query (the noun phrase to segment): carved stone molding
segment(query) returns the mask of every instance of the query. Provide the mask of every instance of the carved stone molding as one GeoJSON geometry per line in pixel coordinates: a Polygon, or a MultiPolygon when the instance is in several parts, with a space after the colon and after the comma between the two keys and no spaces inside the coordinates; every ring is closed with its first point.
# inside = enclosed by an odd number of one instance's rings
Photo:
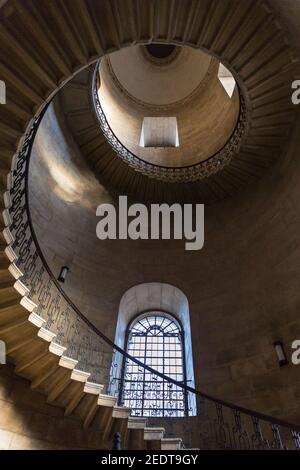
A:
{"type": "Polygon", "coordinates": [[[219,65],[219,61],[212,57],[207,71],[205,75],[199,84],[192,92],[182,99],[169,104],[158,105],[151,104],[138,99],[126,90],[121,83],[117,77],[113,69],[110,59],[108,54],[102,60],[110,77],[110,78],[120,93],[128,100],[132,102],[136,105],[144,109],[154,112],[165,112],[171,110],[182,108],[198,97],[202,91],[207,85],[211,78],[217,75],[219,65]]]}
{"type": "Polygon", "coordinates": [[[171,54],[164,58],[157,58],[155,57],[148,51],[147,46],[140,46],[139,50],[144,59],[145,59],[153,64],[153,65],[160,66],[168,65],[173,62],[178,58],[182,51],[182,48],[178,46],[175,46],[171,54]]]}

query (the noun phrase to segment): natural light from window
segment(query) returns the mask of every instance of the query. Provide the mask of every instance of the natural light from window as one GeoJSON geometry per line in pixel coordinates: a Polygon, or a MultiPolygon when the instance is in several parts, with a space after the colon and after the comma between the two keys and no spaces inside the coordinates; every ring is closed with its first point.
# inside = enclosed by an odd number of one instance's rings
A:
{"type": "MultiPolygon", "coordinates": [[[[153,312],[138,318],[131,326],[129,330],[127,348],[128,353],[143,363],[164,374],[178,381],[185,382],[184,357],[184,348],[183,333],[178,323],[171,316],[160,313],[153,312]]],[[[122,396],[122,404],[131,408],[133,416],[163,417],[177,417],[186,415],[186,399],[184,390],[152,374],[131,361],[127,360],[124,369],[122,396]]]]}

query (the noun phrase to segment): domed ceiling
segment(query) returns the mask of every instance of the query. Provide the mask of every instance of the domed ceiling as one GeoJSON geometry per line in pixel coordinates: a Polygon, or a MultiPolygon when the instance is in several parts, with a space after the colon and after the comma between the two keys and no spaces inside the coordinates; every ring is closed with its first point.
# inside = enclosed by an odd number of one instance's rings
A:
{"type": "MultiPolygon", "coordinates": [[[[150,46],[134,46],[111,54],[102,60],[99,69],[99,101],[109,126],[114,134],[126,149],[145,162],[164,167],[187,167],[207,160],[225,146],[235,129],[240,113],[239,93],[237,86],[231,99],[218,78],[219,61],[202,51],[186,47],[173,47],[157,44],[150,46]],[[176,147],[151,146],[147,148],[140,145],[141,131],[145,117],[176,117],[178,129],[179,143],[176,147]]],[[[153,128],[152,133],[160,130],[153,128]]]]}
{"type": "Polygon", "coordinates": [[[147,46],[135,46],[116,51],[105,58],[103,62],[109,65],[110,76],[116,85],[120,87],[121,91],[137,103],[145,107],[154,107],[158,110],[170,109],[191,100],[193,94],[205,79],[210,77],[216,66],[216,61],[209,55],[201,51],[192,48],[160,44],[151,44],[147,46]]]}

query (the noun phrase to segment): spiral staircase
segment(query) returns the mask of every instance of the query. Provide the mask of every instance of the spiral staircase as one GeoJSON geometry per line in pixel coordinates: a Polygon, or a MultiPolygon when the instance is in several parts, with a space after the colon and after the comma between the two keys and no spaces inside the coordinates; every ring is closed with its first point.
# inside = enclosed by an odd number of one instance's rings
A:
{"type": "MultiPolygon", "coordinates": [[[[81,420],[83,427],[87,429],[92,426],[101,431],[104,440],[99,443],[99,448],[111,449],[113,437],[116,432],[121,433],[124,448],[131,449],[182,449],[182,439],[176,438],[164,437],[165,432],[163,427],[147,427],[147,419],[142,418],[130,417],[130,409],[117,405],[117,398],[102,392],[104,388],[103,384],[89,381],[90,373],[76,368],[78,360],[67,356],[65,352],[67,348],[55,342],[56,335],[44,327],[46,320],[37,314],[38,307],[28,296],[29,290],[22,281],[23,274],[17,265],[19,260],[12,248],[5,246],[8,241],[12,242],[12,235],[8,227],[4,228],[1,237],[1,297],[0,338],[6,342],[8,359],[15,364],[15,373],[29,380],[31,389],[43,393],[47,398],[47,403],[65,408],[65,417],[73,414],[76,418],[81,420]]],[[[9,196],[6,192],[6,204],[9,208],[9,196]]],[[[9,217],[5,208],[3,217],[9,217]]]]}
{"type": "MultiPolygon", "coordinates": [[[[111,448],[113,434],[121,431],[124,448],[181,449],[182,439],[165,437],[162,427],[147,427],[147,419],[130,417],[130,410],[117,405],[117,398],[107,393],[107,377],[101,377],[101,368],[91,352],[98,351],[95,345],[99,342],[96,332],[80,317],[78,330],[62,331],[67,326],[60,323],[59,313],[68,311],[71,324],[76,325],[78,312],[67,301],[50,278],[30,230],[30,217],[26,205],[26,167],[32,129],[39,124],[34,118],[40,115],[58,90],[62,89],[62,102],[71,128],[81,150],[101,181],[116,193],[129,193],[137,199],[169,200],[168,194],[187,200],[191,194],[204,202],[212,202],[234,193],[245,185],[261,176],[266,168],[279,157],[292,127],[295,111],[290,99],[290,83],[298,76],[299,64],[283,29],[268,2],[248,0],[243,1],[179,0],[105,0],[97,2],[85,0],[59,0],[32,2],[9,0],[0,3],[0,78],[6,82],[7,104],[0,107],[0,159],[2,228],[0,262],[0,338],[6,342],[8,360],[15,364],[15,372],[31,382],[31,388],[45,394],[47,402],[64,408],[66,416],[72,415],[81,420],[85,430],[94,427],[101,430],[103,439],[98,448],[111,448]],[[163,183],[136,171],[119,159],[100,130],[90,95],[92,64],[101,56],[125,46],[153,41],[169,42],[203,48],[220,58],[232,70],[245,99],[247,111],[247,130],[241,141],[239,150],[223,170],[193,184],[179,183],[163,183]],[[75,89],[84,106],[74,109],[72,96],[75,89]],[[86,348],[82,353],[79,334],[86,335],[86,348]]],[[[108,358],[113,349],[99,351],[108,358]]]]}
{"type": "MultiPolygon", "coordinates": [[[[99,181],[115,195],[126,194],[134,200],[146,202],[166,202],[170,203],[178,201],[189,202],[197,200],[210,204],[233,194],[262,176],[268,167],[278,159],[288,134],[288,123],[292,124],[292,121],[285,121],[284,127],[280,129],[275,123],[277,113],[270,110],[270,94],[264,93],[260,96],[260,100],[252,99],[246,108],[245,102],[242,100],[240,115],[234,134],[227,144],[230,162],[215,174],[214,168],[208,169],[209,176],[199,176],[188,182],[180,180],[180,175],[171,175],[176,181],[168,180],[168,170],[159,171],[158,165],[150,165],[141,160],[136,165],[127,163],[122,158],[124,154],[130,162],[130,153],[115,136],[106,119],[96,92],[97,75],[98,65],[93,65],[79,73],[58,93],[62,111],[67,119],[68,125],[79,148],[99,181]]],[[[280,118],[285,120],[293,106],[287,101],[287,115],[280,113],[280,118]]],[[[272,106],[280,108],[281,101],[276,102],[272,101],[272,106]]],[[[186,177],[183,169],[183,178],[186,177]]]]}

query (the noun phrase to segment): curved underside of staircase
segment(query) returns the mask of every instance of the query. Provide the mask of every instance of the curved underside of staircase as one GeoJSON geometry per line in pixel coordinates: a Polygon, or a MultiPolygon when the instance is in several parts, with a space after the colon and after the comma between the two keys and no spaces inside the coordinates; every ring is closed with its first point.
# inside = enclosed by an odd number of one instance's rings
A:
{"type": "MultiPolygon", "coordinates": [[[[39,113],[63,85],[83,69],[105,54],[129,45],[157,41],[202,47],[221,59],[233,72],[244,95],[250,116],[247,145],[243,146],[239,155],[223,172],[192,188],[198,200],[211,202],[234,192],[261,175],[263,170],[280,155],[294,119],[294,110],[290,98],[290,84],[297,74],[298,66],[284,32],[267,3],[259,0],[231,1],[191,0],[184,2],[177,0],[104,0],[98,3],[91,0],[41,0],[37,1],[9,0],[0,8],[0,52],[1,56],[0,77],[6,82],[7,104],[0,107],[0,172],[2,193],[6,190],[7,180],[10,190],[15,174],[10,171],[14,156],[24,133],[29,127],[33,117],[39,113]]],[[[58,342],[56,334],[39,313],[39,305],[32,300],[18,262],[18,256],[13,248],[14,238],[9,228],[11,222],[8,209],[12,206],[9,191],[1,196],[1,208],[3,212],[0,261],[0,337],[6,342],[8,358],[15,364],[17,373],[31,381],[31,387],[46,394],[48,402],[64,407],[66,415],[73,414],[81,419],[85,428],[95,426],[103,431],[103,442],[98,445],[105,449],[111,446],[112,432],[123,432],[124,448],[128,442],[135,448],[147,447],[161,448],[168,445],[163,439],[163,428],[147,429],[145,420],[128,417],[130,410],[116,405],[116,398],[103,393],[103,384],[91,380],[91,373],[79,368],[80,358],[75,359],[67,354],[67,347],[58,342]]],[[[143,200],[147,189],[151,199],[169,201],[168,187],[155,182],[127,167],[113,152],[103,137],[89,107],[79,111],[79,122],[86,111],[87,128],[73,129],[82,151],[97,171],[99,178],[110,184],[113,191],[128,193],[143,200]]],[[[89,84],[86,71],[83,84],[77,77],[69,88],[79,87],[86,95],[89,84]]],[[[183,201],[189,198],[191,187],[175,189],[183,201]]],[[[73,124],[77,113],[70,108],[73,124]]],[[[182,445],[179,438],[175,445],[182,445]]]]}
{"type": "MultiPolygon", "coordinates": [[[[176,198],[184,201],[196,197],[199,201],[208,203],[235,193],[245,185],[261,176],[267,167],[277,159],[281,153],[294,120],[295,108],[291,101],[291,83],[299,71],[298,64],[285,32],[268,2],[257,0],[246,0],[242,2],[234,0],[192,0],[184,2],[174,0],[152,1],[135,0],[117,1],[54,1],[24,2],[16,0],[7,2],[1,10],[2,17],[0,50],[3,57],[0,73],[7,85],[8,104],[1,107],[1,128],[2,154],[4,161],[9,162],[32,114],[42,107],[49,98],[75,73],[104,54],[132,44],[142,44],[152,41],[168,42],[202,48],[221,59],[234,75],[246,102],[248,117],[248,131],[239,152],[223,170],[199,182],[184,184],[158,182],[140,173],[135,172],[105,145],[101,131],[91,117],[91,109],[77,110],[81,117],[88,120],[88,125],[80,129],[79,142],[99,177],[119,193],[130,192],[134,198],[167,201],[176,198]]],[[[73,86],[81,86],[83,81],[79,78],[74,81],[73,86]]]]}
{"type": "Polygon", "coordinates": [[[119,157],[101,130],[93,99],[94,76],[97,71],[97,65],[87,68],[75,76],[58,94],[61,105],[61,109],[66,117],[69,127],[82,154],[99,181],[115,195],[126,194],[134,200],[149,202],[192,202],[196,201],[210,203],[230,195],[239,190],[246,184],[252,183],[263,175],[267,168],[279,158],[285,140],[289,134],[286,125],[279,135],[272,116],[268,114],[262,119],[258,111],[262,101],[268,102],[269,97],[263,95],[258,106],[256,101],[251,102],[251,113],[246,113],[246,127],[249,131],[245,135],[241,134],[238,153],[234,154],[230,163],[216,173],[195,182],[184,183],[161,181],[144,173],[142,169],[138,171],[131,167],[119,157]],[[267,129],[272,130],[268,138],[260,133],[262,126],[267,129]]]}

